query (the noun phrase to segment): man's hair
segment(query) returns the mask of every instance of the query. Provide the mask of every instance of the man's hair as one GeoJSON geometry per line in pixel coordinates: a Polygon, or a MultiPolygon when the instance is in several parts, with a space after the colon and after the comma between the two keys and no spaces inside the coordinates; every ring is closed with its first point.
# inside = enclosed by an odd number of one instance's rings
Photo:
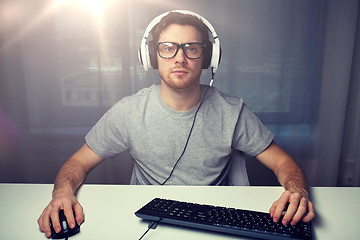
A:
{"type": "Polygon", "coordinates": [[[161,32],[171,24],[188,25],[195,27],[201,34],[201,39],[202,43],[208,44],[210,42],[209,37],[209,31],[207,27],[202,21],[202,20],[195,16],[187,14],[185,14],[177,12],[170,12],[169,14],[162,18],[160,22],[155,26],[151,32],[152,38],[153,38],[153,42],[155,45],[158,41],[160,37],[161,32]]]}

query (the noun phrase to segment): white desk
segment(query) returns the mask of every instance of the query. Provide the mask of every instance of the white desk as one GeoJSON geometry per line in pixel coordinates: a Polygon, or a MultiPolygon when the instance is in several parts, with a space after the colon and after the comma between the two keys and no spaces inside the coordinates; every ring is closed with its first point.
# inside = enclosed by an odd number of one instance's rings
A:
{"type": "MultiPolygon", "coordinates": [[[[267,212],[273,201],[279,197],[283,190],[279,187],[190,187],[160,186],[133,186],[111,185],[85,185],[79,191],[78,198],[84,209],[85,221],[81,226],[81,233],[69,239],[102,240],[100,239],[113,240],[123,239],[127,240],[138,239],[147,230],[147,222],[142,221],[134,215],[134,212],[155,197],[159,197],[180,200],[254,210],[267,212]]],[[[46,239],[45,235],[39,231],[37,220],[43,209],[49,202],[51,197],[52,185],[10,184],[0,184],[0,240],[37,240],[46,239]]],[[[312,222],[315,230],[315,239],[320,240],[340,239],[349,240],[359,239],[360,233],[360,188],[312,188],[312,196],[318,217],[312,222]]],[[[238,237],[165,225],[160,224],[156,230],[150,230],[143,240],[182,240],[186,239],[207,240],[217,240],[242,239],[238,237]]]]}

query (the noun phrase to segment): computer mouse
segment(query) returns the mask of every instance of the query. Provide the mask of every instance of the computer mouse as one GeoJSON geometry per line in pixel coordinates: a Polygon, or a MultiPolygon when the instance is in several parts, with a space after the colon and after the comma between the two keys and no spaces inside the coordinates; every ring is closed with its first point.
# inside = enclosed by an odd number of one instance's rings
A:
{"type": "Polygon", "coordinates": [[[67,238],[75,235],[80,232],[80,227],[75,220],[75,226],[72,230],[70,227],[67,222],[67,220],[65,216],[64,211],[61,209],[59,212],[59,219],[62,230],[58,233],[56,233],[52,225],[52,222],[50,222],[51,232],[51,238],[54,239],[67,239],[67,238]]]}

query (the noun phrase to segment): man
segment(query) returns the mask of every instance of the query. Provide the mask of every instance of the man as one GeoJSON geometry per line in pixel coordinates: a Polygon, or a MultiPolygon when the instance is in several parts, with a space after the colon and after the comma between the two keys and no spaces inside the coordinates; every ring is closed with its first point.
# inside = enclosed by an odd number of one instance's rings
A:
{"type": "Polygon", "coordinates": [[[86,142],[63,166],[56,177],[52,200],[43,212],[38,221],[41,230],[49,238],[51,234],[49,224],[51,219],[56,232],[60,231],[58,216],[59,209],[63,209],[71,228],[75,227],[75,221],[81,225],[84,219],[82,208],[75,196],[75,192],[85,179],[86,175],[106,158],[128,150],[134,159],[134,168],[130,184],[175,184],[198,185],[222,185],[226,183],[226,177],[229,170],[229,157],[234,150],[241,151],[253,156],[274,172],[285,191],[277,201],[270,207],[270,214],[274,221],[278,222],[284,209],[289,205],[281,223],[294,225],[300,221],[308,222],[315,216],[313,205],[309,200],[309,194],[303,173],[295,161],[273,141],[272,135],[246,106],[241,99],[227,96],[212,87],[199,85],[202,68],[208,68],[211,55],[208,28],[196,15],[172,12],[165,15],[152,31],[153,40],[149,47],[155,57],[152,64],[159,72],[161,83],[142,90],[135,95],[122,99],[109,110],[86,136],[86,142]]]}

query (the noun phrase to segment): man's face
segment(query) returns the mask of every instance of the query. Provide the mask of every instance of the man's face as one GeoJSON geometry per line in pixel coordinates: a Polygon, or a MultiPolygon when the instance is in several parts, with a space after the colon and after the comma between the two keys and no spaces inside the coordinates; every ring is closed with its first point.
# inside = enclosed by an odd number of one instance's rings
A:
{"type": "MultiPolygon", "coordinates": [[[[158,71],[160,76],[162,80],[162,84],[165,84],[172,88],[179,89],[185,89],[196,86],[200,83],[200,77],[202,70],[202,65],[203,59],[202,55],[199,59],[190,59],[186,57],[182,49],[180,47],[178,51],[174,58],[167,59],[161,58],[158,54],[158,71]]],[[[189,25],[185,25],[171,24],[160,33],[159,42],[172,42],[180,44],[186,43],[195,42],[201,43],[201,33],[194,27],[189,25]]]]}

